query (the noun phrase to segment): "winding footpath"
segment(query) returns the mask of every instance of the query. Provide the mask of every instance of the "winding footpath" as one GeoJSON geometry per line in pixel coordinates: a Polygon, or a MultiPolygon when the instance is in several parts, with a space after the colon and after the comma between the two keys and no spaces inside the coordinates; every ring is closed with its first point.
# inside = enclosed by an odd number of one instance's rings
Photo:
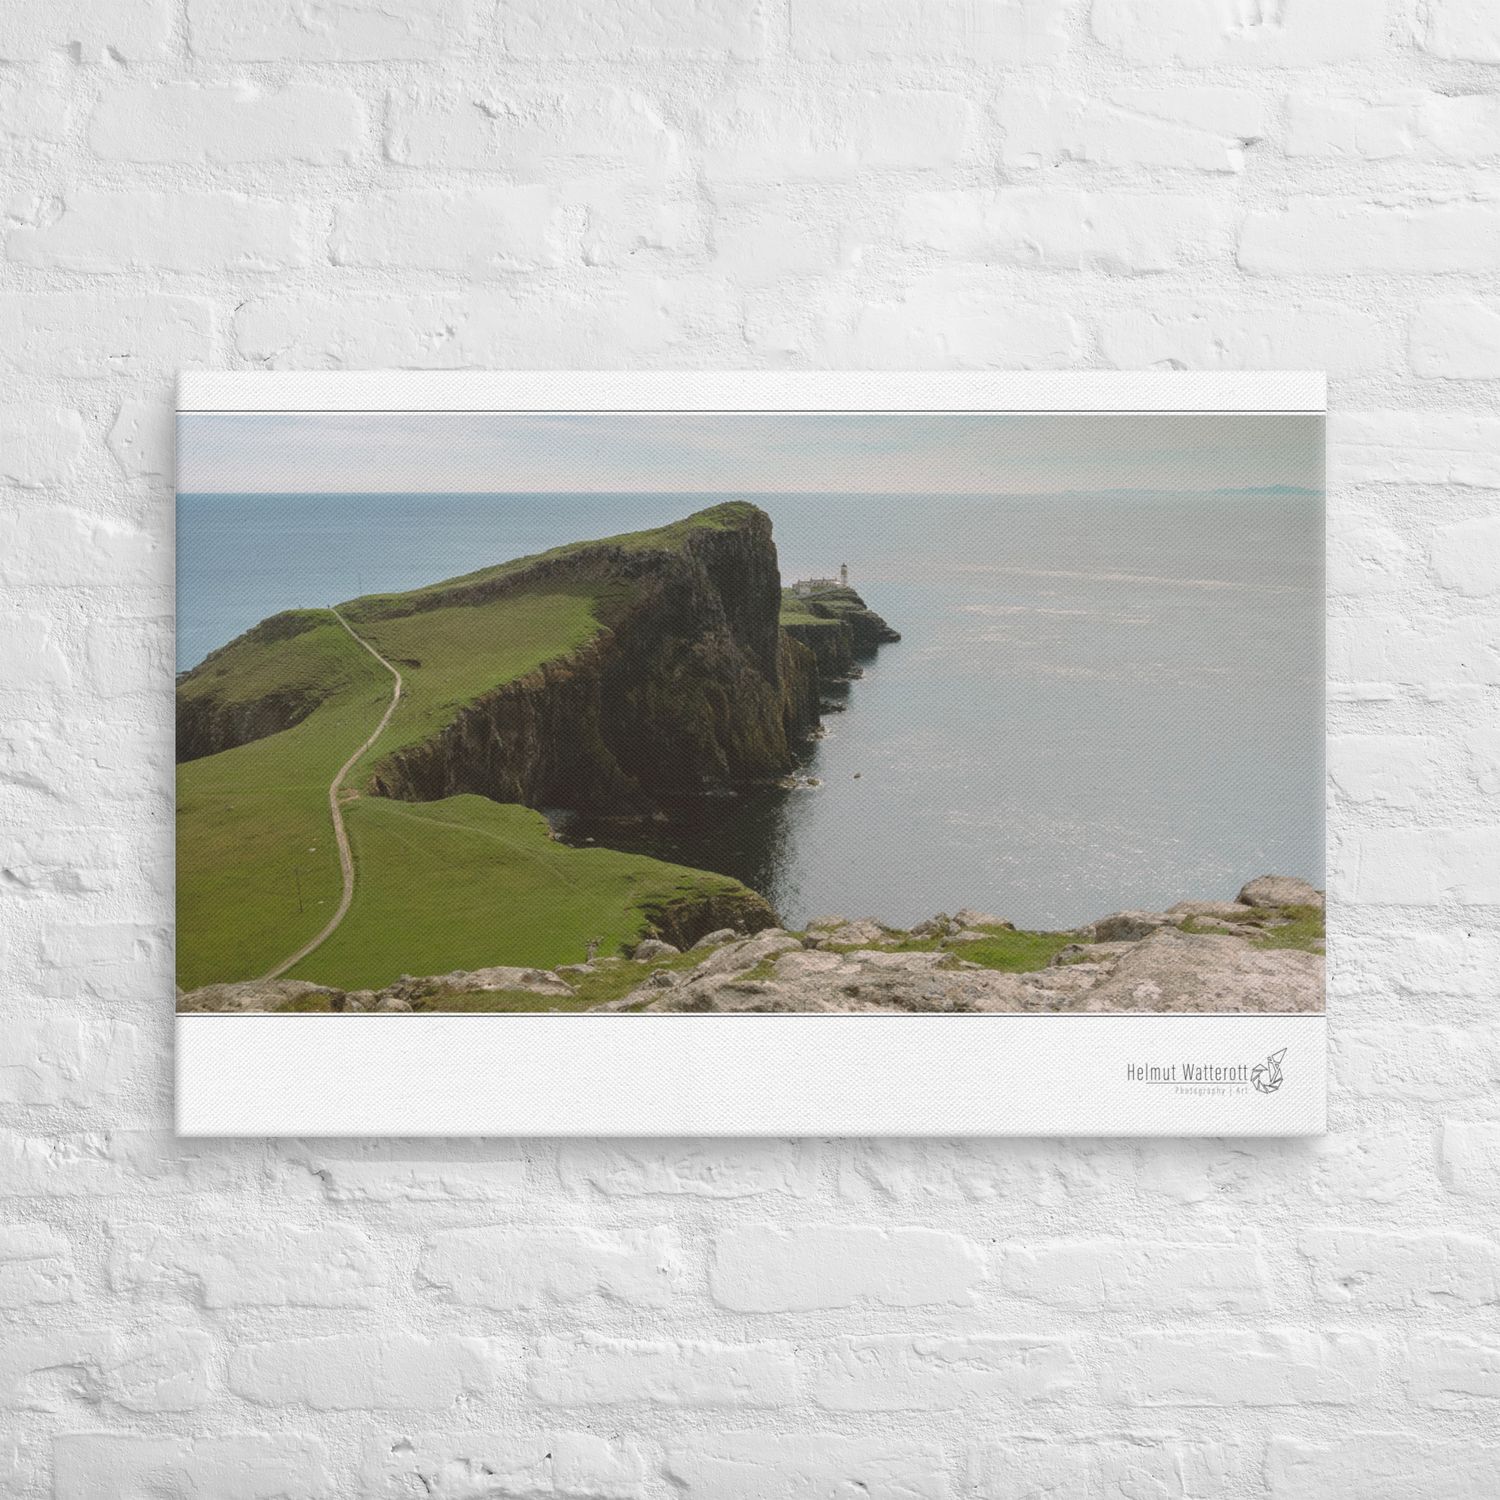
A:
{"type": "Polygon", "coordinates": [[[400,701],[403,683],[400,672],[353,629],[336,608],[330,607],[330,611],[352,638],[374,657],[394,678],[394,688],[390,703],[371,735],[353,752],[334,777],[329,787],[329,805],[340,858],[343,888],[340,903],[328,923],[316,936],[264,976],[265,981],[278,979],[323,944],[339,926],[350,908],[354,890],[354,862],[339,797],[343,781],[361,757],[374,745],[389,723],[400,701]]]}

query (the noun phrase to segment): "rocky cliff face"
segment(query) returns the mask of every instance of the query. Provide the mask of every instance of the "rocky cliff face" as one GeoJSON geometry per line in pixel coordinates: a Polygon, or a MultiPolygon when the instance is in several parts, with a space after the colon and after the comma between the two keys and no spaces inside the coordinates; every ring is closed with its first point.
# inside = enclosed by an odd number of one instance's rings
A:
{"type": "Polygon", "coordinates": [[[769,518],[751,505],[715,507],[714,524],[690,526],[668,547],[607,543],[584,546],[465,590],[444,590],[441,603],[478,602],[508,591],[575,585],[600,590],[605,627],[588,645],[472,702],[431,739],[386,757],[374,769],[370,791],[412,801],[473,792],[503,801],[611,812],[640,810],[663,798],[726,790],[739,782],[777,775],[791,768],[795,745],[817,722],[817,665],[812,653],[780,632],[780,578],[769,518]]]}

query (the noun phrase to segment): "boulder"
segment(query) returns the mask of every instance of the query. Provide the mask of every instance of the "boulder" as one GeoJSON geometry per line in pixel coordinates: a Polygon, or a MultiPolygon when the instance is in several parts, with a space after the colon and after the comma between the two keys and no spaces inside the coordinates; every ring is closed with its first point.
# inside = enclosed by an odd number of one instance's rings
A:
{"type": "Polygon", "coordinates": [[[900,940],[900,934],[869,918],[844,923],[842,926],[820,932],[820,936],[829,944],[853,947],[871,945],[886,945],[900,940]]]}
{"type": "Polygon", "coordinates": [[[512,966],[492,966],[465,973],[457,973],[444,977],[445,984],[468,991],[520,990],[545,995],[570,996],[573,992],[571,986],[555,972],[535,968],[512,966]]]}
{"type": "Polygon", "coordinates": [[[722,928],[704,935],[692,945],[692,951],[702,950],[717,947],[734,940],[741,935],[732,928],[722,928]]]}
{"type": "Polygon", "coordinates": [[[792,950],[802,951],[802,943],[800,938],[779,928],[768,928],[755,935],[721,947],[688,975],[689,985],[702,978],[741,973],[755,967],[764,960],[792,950]]]}
{"type": "Polygon", "coordinates": [[[1291,949],[1263,950],[1236,936],[1191,935],[1167,928],[1130,947],[1087,997],[1090,1012],[1223,1013],[1315,1012],[1323,1008],[1324,957],[1291,949]]]}
{"type": "Polygon", "coordinates": [[[1202,917],[1230,921],[1250,915],[1254,908],[1242,902],[1203,900],[1183,900],[1168,908],[1168,915],[1187,918],[1202,917]]]}
{"type": "Polygon", "coordinates": [[[1093,935],[1096,941],[1104,942],[1119,941],[1135,941],[1146,937],[1163,927],[1173,925],[1176,919],[1166,913],[1132,910],[1115,913],[1100,919],[1093,924],[1093,935]]]}
{"type": "Polygon", "coordinates": [[[412,1002],[392,995],[380,999],[377,1004],[376,1010],[381,1013],[411,1013],[413,1009],[412,1002]]]}
{"type": "Polygon", "coordinates": [[[1265,875],[1249,881],[1240,891],[1237,898],[1239,902],[1258,907],[1307,906],[1323,909],[1325,905],[1325,895],[1306,881],[1295,877],[1265,875]]]}
{"type": "Polygon", "coordinates": [[[910,930],[911,937],[922,939],[940,937],[948,931],[952,923],[946,914],[939,913],[913,926],[910,930]]]}
{"type": "Polygon", "coordinates": [[[954,919],[962,928],[984,928],[1014,930],[1014,924],[1008,920],[993,914],[966,907],[961,909],[955,914],[954,919]]]}
{"type": "Polygon", "coordinates": [[[679,956],[683,950],[659,938],[647,938],[638,943],[634,951],[634,958],[639,961],[651,961],[679,956]]]}
{"type": "Polygon", "coordinates": [[[332,1010],[335,1002],[345,1001],[344,991],[299,980],[279,979],[275,980],[257,980],[211,985],[182,995],[178,1001],[178,1011],[212,1013],[259,1013],[277,1011],[289,1003],[311,997],[322,997],[332,1010]]]}

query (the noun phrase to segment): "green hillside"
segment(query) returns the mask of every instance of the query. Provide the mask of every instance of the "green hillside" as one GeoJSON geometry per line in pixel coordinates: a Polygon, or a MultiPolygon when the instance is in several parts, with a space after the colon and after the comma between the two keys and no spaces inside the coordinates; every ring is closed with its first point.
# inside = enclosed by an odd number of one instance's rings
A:
{"type": "Polygon", "coordinates": [[[349,805],[346,815],[356,858],[355,898],[348,916],[327,942],[291,971],[291,976],[345,988],[379,988],[404,974],[430,975],[500,963],[548,967],[585,960],[590,939],[601,939],[601,952],[610,953],[639,936],[645,911],[678,897],[709,891],[736,892],[736,881],[604,848],[576,849],[553,841],[541,813],[467,794],[416,805],[372,796],[349,805]]]}
{"type": "MultiPolygon", "coordinates": [[[[337,906],[341,888],[339,863],[328,808],[328,786],[338,768],[378,721],[390,698],[391,678],[326,611],[324,621],[291,640],[249,641],[219,653],[218,683],[229,701],[251,701],[264,682],[276,683],[278,667],[328,696],[298,726],[177,767],[177,982],[184,988],[261,974],[316,934],[337,906]]],[[[202,688],[190,679],[178,691],[202,688]]]]}
{"type": "MultiPolygon", "coordinates": [[[[621,602],[621,584],[604,569],[555,583],[523,581],[497,598],[476,587],[522,573],[538,559],[522,559],[401,595],[373,595],[339,606],[344,619],[403,675],[403,695],[389,726],[344,780],[344,812],[356,866],[354,904],[336,932],[293,972],[346,987],[386,983],[398,975],[504,963],[553,964],[582,958],[590,938],[601,938],[605,953],[640,934],[654,906],[688,892],[743,890],[724,878],[614,851],[571,849],[553,842],[539,813],[469,795],[420,804],[357,795],[382,755],[431,737],[468,703],[585,644],[621,602]]],[[[329,783],[385,714],[394,684],[391,676],[326,609],[291,611],[271,618],[208,658],[178,683],[180,736],[185,715],[200,748],[178,766],[178,985],[184,989],[263,975],[317,934],[337,908],[343,886],[328,799],[329,783]]],[[[695,530],[731,527],[755,508],[729,503],[659,530],[609,540],[628,550],[673,549],[695,530]]],[[[601,545],[590,542],[542,554],[553,559],[601,545]]]]}

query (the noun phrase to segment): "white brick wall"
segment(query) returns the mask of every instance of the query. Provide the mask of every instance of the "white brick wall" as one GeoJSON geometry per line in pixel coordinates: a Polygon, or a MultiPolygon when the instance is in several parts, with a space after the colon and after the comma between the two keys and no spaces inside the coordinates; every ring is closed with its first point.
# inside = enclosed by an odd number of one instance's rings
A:
{"type": "Polygon", "coordinates": [[[602,0],[338,0],[10,0],[0,21],[0,586],[0,1310],[0,1493],[63,1500],[394,1500],[399,1497],[973,1500],[1114,1495],[1179,1500],[1478,1500],[1500,1492],[1500,731],[1500,281],[1500,13],[1486,0],[602,0]],[[1333,1135],[1319,1142],[175,1142],[170,1135],[170,376],[181,363],[251,368],[394,366],[1315,367],[1332,372],[1330,563],[1333,1135]]]}

